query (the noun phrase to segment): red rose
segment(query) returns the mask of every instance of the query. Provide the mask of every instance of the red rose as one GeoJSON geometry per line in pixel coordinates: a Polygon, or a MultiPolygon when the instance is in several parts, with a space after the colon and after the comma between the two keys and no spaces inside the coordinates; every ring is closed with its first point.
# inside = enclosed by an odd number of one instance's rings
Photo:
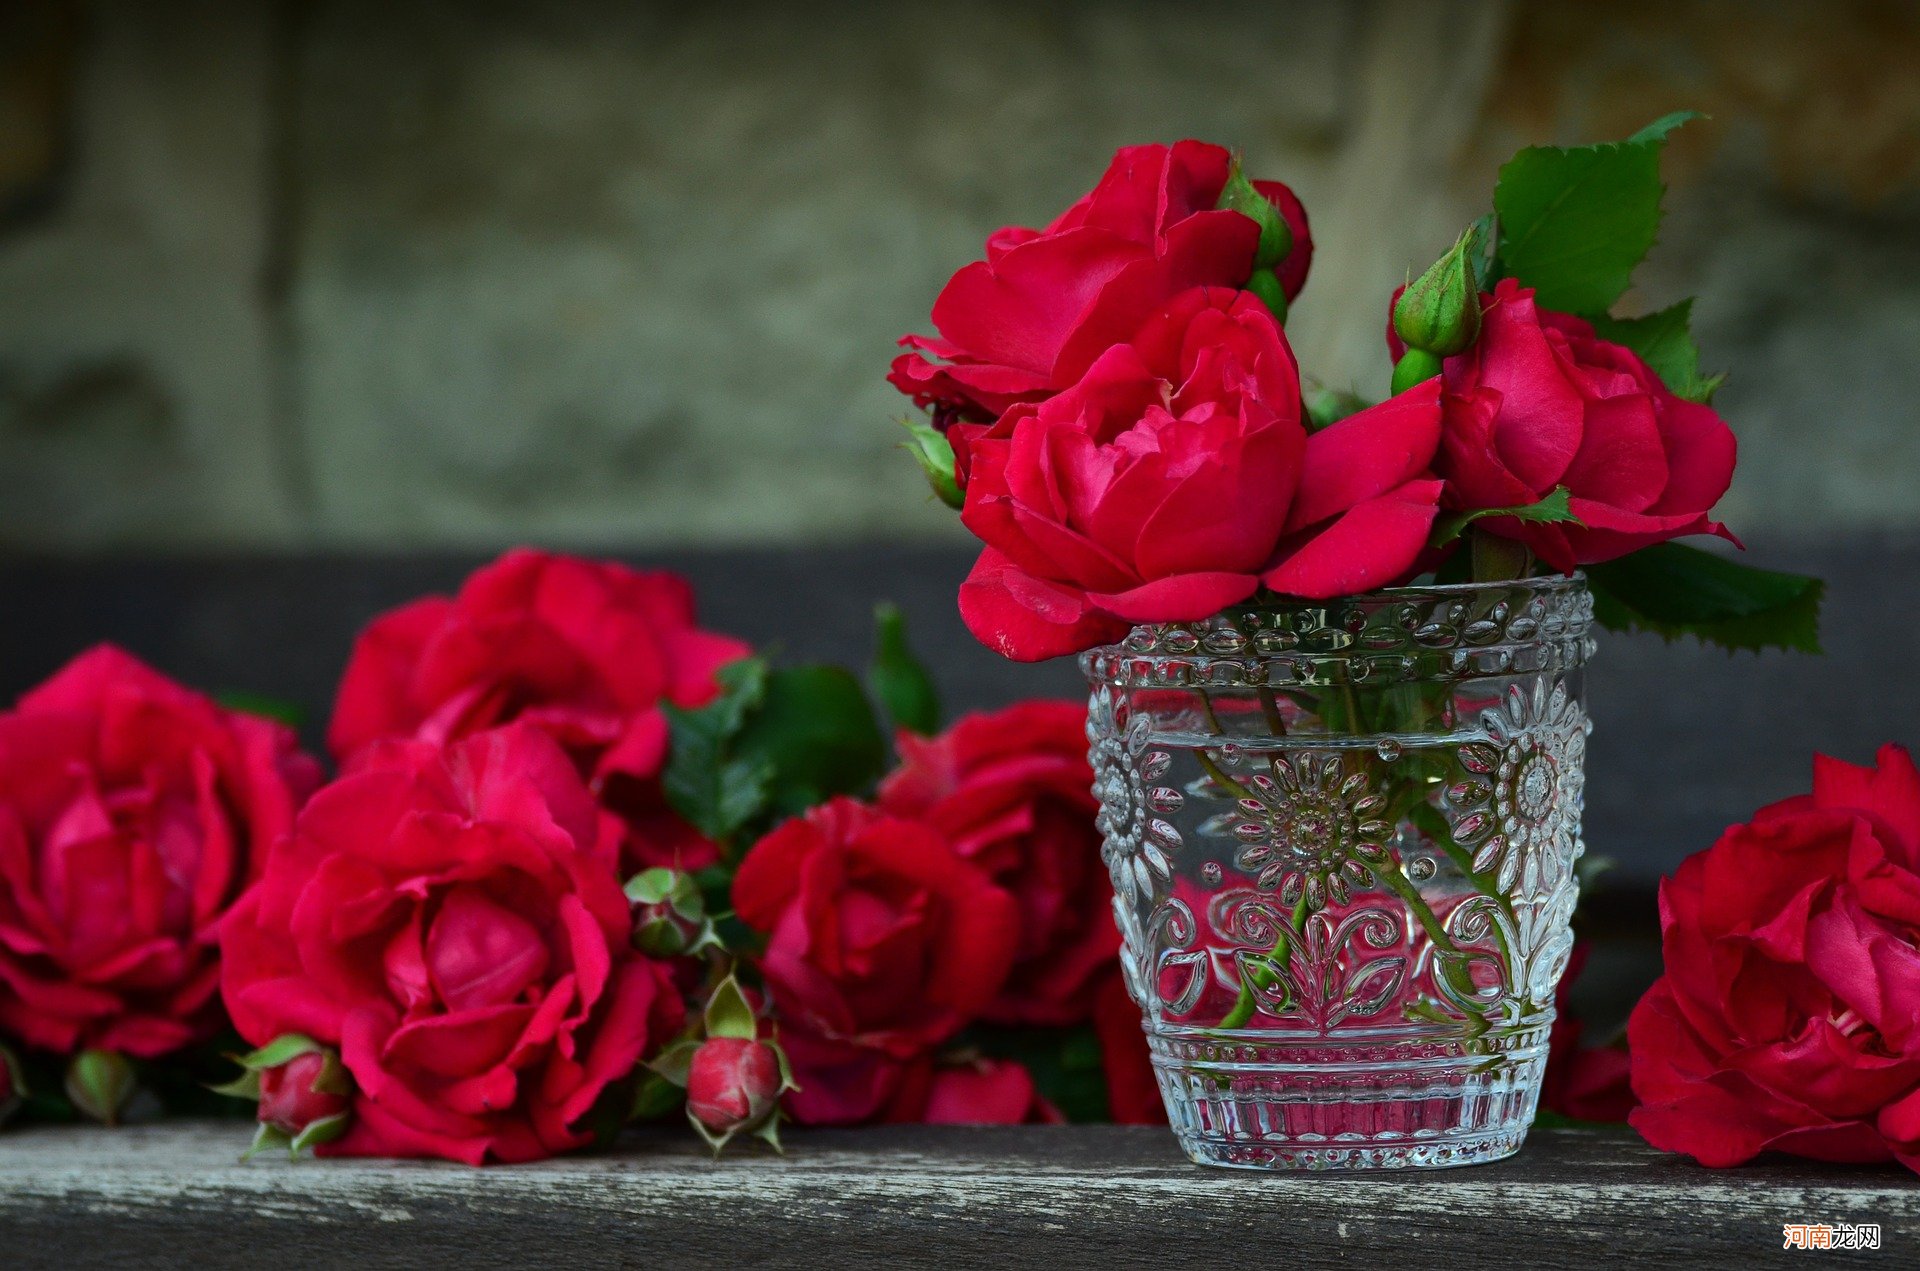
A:
{"type": "Polygon", "coordinates": [[[1141,1011],[1130,997],[1119,974],[1106,979],[1095,994],[1094,1025],[1102,1050],[1110,1117],[1118,1124],[1166,1124],[1167,1116],[1157,1082],[1143,1028],[1141,1011]]]}
{"type": "Polygon", "coordinates": [[[912,1092],[896,1102],[887,1119],[894,1121],[928,1124],[967,1125],[1063,1124],[1064,1115],[1041,1095],[1028,1069],[1016,1061],[985,1057],[974,1057],[925,1068],[923,1079],[915,1083],[912,1092]]]}
{"type": "Polygon", "coordinates": [[[733,898],[739,918],[770,937],[761,968],[799,1089],[787,1095],[787,1108],[802,1123],[848,1123],[876,1118],[897,1097],[916,1066],[999,995],[1019,940],[1018,907],[981,869],[957,855],[941,835],[926,825],[886,815],[847,799],[837,799],[775,829],[748,852],[734,879],[733,898]]]}
{"type": "MultiPolygon", "coordinates": [[[[988,239],[986,258],[958,270],[937,298],[931,314],[940,339],[906,335],[900,344],[915,351],[896,357],[888,380],[944,420],[990,421],[1016,402],[1034,402],[1075,383],[1105,349],[1130,337],[1145,319],[1189,287],[1212,285],[1238,288],[1249,279],[1259,236],[1257,223],[1237,212],[1214,210],[1228,178],[1231,156],[1223,147],[1191,141],[1120,149],[1097,187],[1044,230],[1007,226],[988,239]]],[[[1304,210],[1286,185],[1256,181],[1255,188],[1277,206],[1292,232],[1293,246],[1276,272],[1289,300],[1303,286],[1313,248],[1304,210]]]]}
{"type": "Polygon", "coordinates": [[[1768,1149],[1832,1161],[1898,1160],[1920,1171],[1920,840],[1920,776],[1906,750],[1888,745],[1869,769],[1817,756],[1812,794],[1771,806],[1684,863],[1660,891],[1665,974],[1636,1006],[1629,1024],[1632,1085],[1641,1102],[1629,1121],[1652,1144],[1718,1167],[1739,1164],[1768,1149]]]}
{"type": "Polygon", "coordinates": [[[1504,278],[1486,300],[1481,335],[1469,351],[1444,361],[1445,430],[1434,470],[1446,480],[1445,504],[1462,510],[1526,506],[1565,486],[1580,525],[1485,518],[1479,526],[1526,543],[1541,560],[1559,570],[1605,561],[1670,538],[1706,532],[1732,537],[1707,515],[1730,484],[1737,454],[1734,434],[1712,408],[1681,399],[1631,350],[1597,337],[1588,321],[1536,307],[1532,290],[1504,278]]]}
{"type": "Polygon", "coordinates": [[[903,764],[881,787],[878,804],[884,811],[928,823],[1014,897],[1020,914],[1014,966],[1003,991],[982,1013],[990,1021],[1015,1025],[1064,1025],[1087,1019],[1091,1009],[1089,984],[1113,966],[1118,947],[1091,789],[1093,778],[1086,756],[1086,707],[1075,702],[1029,701],[995,713],[968,716],[935,740],[903,733],[898,740],[903,764]]]}
{"type": "Polygon", "coordinates": [[[668,722],[660,707],[701,705],[715,693],[714,671],[750,652],[746,644],[695,627],[693,595],[686,581],[667,572],[638,572],[619,565],[518,549],[472,575],[454,598],[427,597],[376,618],[359,637],[340,687],[327,742],[343,765],[379,739],[409,738],[440,743],[523,719],[551,735],[569,752],[604,805],[621,816],[632,830],[623,850],[627,868],[673,864],[695,869],[714,862],[716,849],[668,809],[658,781],[668,750],[668,722]]]}
{"type": "Polygon", "coordinates": [[[1546,1110],[1577,1120],[1614,1123],[1625,1121],[1634,1103],[1629,1081],[1629,1063],[1626,1051],[1618,1046],[1581,1047],[1585,1024],[1570,1009],[1571,988],[1586,964],[1589,946],[1577,942],[1555,992],[1556,1016],[1551,1030],[1548,1057],[1539,1103],[1546,1110]]]}
{"type": "Polygon", "coordinates": [[[694,1052],[688,1068],[687,1103],[689,1114],[714,1135],[724,1136],[752,1130],[762,1125],[775,1109],[784,1083],[778,1054],[771,1044],[749,1038],[709,1037],[694,1052]]]}
{"type": "Polygon", "coordinates": [[[0,1031],[38,1048],[65,1054],[92,1047],[150,1059],[207,1036],[219,1026],[217,923],[260,871],[268,846],[289,827],[299,804],[318,782],[319,769],[280,724],[222,709],[115,648],[102,646],[80,656],[0,718],[0,1031]]]}
{"type": "Polygon", "coordinates": [[[1125,342],[1105,351],[1077,384],[1039,405],[1015,405],[988,431],[957,444],[968,470],[962,520],[987,546],[960,592],[961,612],[977,638],[1017,661],[1039,660],[1117,639],[1135,623],[1198,620],[1250,597],[1261,584],[1287,594],[1321,599],[1389,584],[1408,572],[1425,545],[1441,484],[1424,476],[1440,431],[1438,383],[1428,383],[1307,437],[1295,363],[1277,321],[1251,293],[1214,288],[1186,292],[1125,342]]]}
{"type": "Polygon", "coordinates": [[[355,1084],[351,1128],[325,1154],[448,1158],[468,1162],[533,1160],[589,1142],[581,1123],[598,1099],[679,1026],[684,1012],[664,965],[630,949],[628,904],[616,875],[616,833],[561,750],[543,732],[524,724],[473,735],[444,748],[425,743],[389,743],[364,754],[356,770],[315,795],[273,853],[260,884],[234,909],[223,928],[224,996],[240,1033],[255,1045],[295,1032],[337,1048],[355,1084]]]}

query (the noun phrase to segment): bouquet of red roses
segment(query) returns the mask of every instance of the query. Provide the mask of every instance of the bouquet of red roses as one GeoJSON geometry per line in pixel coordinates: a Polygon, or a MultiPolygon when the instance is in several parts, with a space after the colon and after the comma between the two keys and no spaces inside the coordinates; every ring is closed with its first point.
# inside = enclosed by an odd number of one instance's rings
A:
{"type": "Polygon", "coordinates": [[[1287,185],[1250,179],[1227,149],[1197,141],[1123,148],[1090,193],[1044,228],[1004,227],[946,284],[931,310],[938,337],[907,335],[889,378],[931,417],[906,420],[912,454],[984,548],[959,597],[964,618],[983,643],[1012,658],[1032,661],[1115,641],[1136,624],[1197,621],[1247,601],[1348,596],[1433,575],[1444,581],[1506,579],[1585,566],[1603,623],[1695,634],[1734,646],[1813,646],[1817,582],[1748,568],[1667,541],[1687,535],[1733,536],[1710,515],[1734,474],[1736,439],[1710,403],[1722,376],[1703,376],[1688,326],[1690,302],[1632,319],[1610,314],[1655,238],[1660,216],[1659,150],[1689,115],[1674,114],[1615,145],[1528,148],[1502,169],[1493,207],[1430,268],[1386,302],[1394,395],[1374,406],[1347,392],[1305,391],[1284,328],[1313,256],[1307,213],[1287,185]]]}

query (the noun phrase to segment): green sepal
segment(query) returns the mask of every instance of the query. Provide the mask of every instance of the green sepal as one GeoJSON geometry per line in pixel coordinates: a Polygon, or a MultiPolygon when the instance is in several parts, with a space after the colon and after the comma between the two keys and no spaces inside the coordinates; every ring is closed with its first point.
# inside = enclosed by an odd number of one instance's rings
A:
{"type": "Polygon", "coordinates": [[[1392,394],[1399,395],[1440,374],[1442,369],[1441,359],[1432,353],[1418,348],[1408,348],[1395,365],[1391,382],[1392,394]]]}
{"type": "Polygon", "coordinates": [[[326,1048],[310,1037],[299,1034],[283,1034],[266,1045],[246,1055],[237,1057],[236,1061],[249,1072],[256,1073],[278,1067],[304,1054],[320,1052],[326,1048]]]}
{"type": "Polygon", "coordinates": [[[705,917],[705,905],[697,881],[687,872],[666,867],[651,867],[634,874],[623,887],[629,902],[649,905],[666,904],[676,914],[691,921],[705,917]]]}
{"type": "Polygon", "coordinates": [[[1669,640],[1685,635],[1731,650],[1784,649],[1820,653],[1818,624],[1825,584],[1817,578],[1755,568],[1690,546],[1669,542],[1647,547],[1616,560],[1586,567],[1597,622],[1613,630],[1649,629],[1669,640]]]}
{"type": "Polygon", "coordinates": [[[250,1145],[239,1158],[242,1163],[247,1162],[260,1153],[269,1150],[287,1150],[291,1153],[292,1138],[282,1130],[263,1122],[258,1124],[255,1135],[250,1145]]]}
{"type": "Polygon", "coordinates": [[[1590,316],[1604,314],[1631,283],[1632,272],[1657,240],[1664,186],[1659,175],[1660,154],[1670,132],[1699,114],[1687,111],[1668,114],[1621,142],[1569,148],[1546,146],[1524,148],[1501,169],[1493,201],[1499,222],[1498,270],[1535,290],[1539,306],[1590,316]]]}
{"type": "Polygon", "coordinates": [[[1690,331],[1691,298],[1649,315],[1628,319],[1597,317],[1592,321],[1598,336],[1629,348],[1644,361],[1676,396],[1700,404],[1708,404],[1726,378],[1725,373],[1702,377],[1699,367],[1700,353],[1690,331]]]}
{"type": "Polygon", "coordinates": [[[753,1136],[768,1144],[776,1153],[784,1155],[784,1148],[779,1136],[779,1127],[783,1115],[776,1111],[774,1115],[769,1116],[761,1125],[752,1132],[753,1136]]]}
{"type": "Polygon", "coordinates": [[[1429,547],[1440,547],[1456,539],[1474,522],[1491,517],[1511,518],[1525,522],[1582,524],[1570,507],[1570,492],[1566,486],[1559,486],[1544,498],[1532,504],[1513,507],[1482,509],[1444,515],[1436,519],[1429,540],[1429,547]]]}
{"type": "Polygon", "coordinates": [[[350,1113],[342,1112],[329,1117],[317,1119],[306,1126],[289,1143],[289,1155],[296,1155],[313,1147],[337,1141],[347,1132],[350,1122],[350,1113]]]}
{"type": "Polygon", "coordinates": [[[309,1087],[310,1092],[346,1097],[354,1094],[355,1087],[352,1077],[338,1053],[328,1050],[323,1053],[322,1067],[309,1087]]]}
{"type": "Polygon", "coordinates": [[[714,990],[707,1003],[704,1013],[704,1026],[708,1037],[754,1040],[758,1037],[759,1023],[751,1004],[747,1000],[736,978],[730,973],[714,990]]]}
{"type": "Polygon", "coordinates": [[[942,432],[923,419],[909,415],[899,420],[909,436],[903,446],[921,468],[933,493],[948,507],[957,510],[964,506],[964,495],[956,476],[956,457],[950,441],[942,432]]]}
{"type": "Polygon", "coordinates": [[[227,1083],[207,1086],[208,1090],[215,1094],[255,1102],[259,1100],[262,1093],[259,1072],[247,1068],[237,1079],[227,1083]]]}
{"type": "Polygon", "coordinates": [[[137,1089],[137,1079],[131,1061],[118,1052],[99,1049],[87,1049],[76,1054],[69,1063],[65,1077],[65,1090],[74,1107],[83,1114],[108,1126],[117,1125],[121,1114],[137,1089]]]}
{"type": "Polygon", "coordinates": [[[682,1089],[686,1088],[692,1058],[699,1045],[699,1039],[688,1037],[677,1041],[662,1049],[646,1066],[663,1079],[682,1089]]]}
{"type": "Polygon", "coordinates": [[[1254,257],[1255,272],[1270,271],[1288,255],[1294,245],[1292,232],[1280,210],[1260,192],[1245,175],[1239,162],[1236,158],[1231,164],[1227,180],[1216,203],[1216,209],[1234,211],[1254,221],[1259,228],[1259,236],[1254,257]]]}
{"type": "Polygon", "coordinates": [[[897,606],[889,602],[875,606],[875,650],[867,672],[867,685],[895,726],[929,737],[939,729],[940,713],[938,694],[930,673],[914,655],[907,640],[905,617],[897,606]]]}

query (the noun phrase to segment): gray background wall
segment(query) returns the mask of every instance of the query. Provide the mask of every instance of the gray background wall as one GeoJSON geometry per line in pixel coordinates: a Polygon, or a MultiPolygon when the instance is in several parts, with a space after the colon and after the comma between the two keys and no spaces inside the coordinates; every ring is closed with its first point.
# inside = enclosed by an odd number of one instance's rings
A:
{"type": "Polygon", "coordinates": [[[1195,134],[1241,147],[1254,171],[1294,182],[1313,213],[1320,255],[1290,329],[1309,370],[1328,382],[1382,392],[1388,368],[1377,336],[1386,293],[1484,203],[1497,163],[1522,142],[1619,136],[1673,106],[1712,112],[1672,147],[1670,222],[1639,298],[1651,305],[1699,291],[1698,328],[1711,366],[1735,372],[1719,402],[1743,439],[1743,466],[1726,519],[1760,538],[1920,525],[1920,11],[1910,4],[1617,1],[1603,5],[1462,3],[683,4],[356,0],[12,0],[0,9],[0,543],[34,550],[485,546],[531,538],[597,547],[955,537],[958,528],[925,498],[887,423],[904,405],[881,380],[895,335],[923,325],[935,290],[996,225],[1045,219],[1091,182],[1115,145],[1195,134]]]}

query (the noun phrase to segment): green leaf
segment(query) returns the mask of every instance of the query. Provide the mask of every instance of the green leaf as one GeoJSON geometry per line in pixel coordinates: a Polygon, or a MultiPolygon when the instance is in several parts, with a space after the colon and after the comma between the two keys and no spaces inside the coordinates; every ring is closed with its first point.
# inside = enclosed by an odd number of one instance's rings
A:
{"type": "Polygon", "coordinates": [[[794,815],[837,795],[862,791],[878,779],[886,764],[887,746],[863,690],[853,675],[839,667],[820,665],[776,670],[767,677],[764,702],[743,727],[734,746],[738,761],[765,773],[767,801],[775,812],[794,815]]]}
{"type": "Polygon", "coordinates": [[[1632,272],[1657,240],[1664,187],[1659,176],[1659,156],[1669,133],[1698,114],[1681,111],[1664,117],[1622,142],[1570,148],[1539,146],[1523,149],[1501,169],[1494,199],[1500,230],[1498,269],[1535,290],[1542,307],[1588,315],[1603,314],[1630,284],[1632,272]]]}
{"type": "Polygon", "coordinates": [[[277,721],[296,729],[303,727],[308,712],[298,703],[250,692],[231,690],[214,694],[216,703],[229,710],[277,721]]]}
{"type": "Polygon", "coordinates": [[[939,728],[940,710],[937,692],[930,674],[913,654],[908,643],[904,616],[894,603],[882,603],[875,609],[875,651],[867,673],[867,685],[894,724],[922,735],[932,735],[939,728]]]}
{"type": "Polygon", "coordinates": [[[771,674],[764,659],[749,657],[724,666],[715,674],[722,692],[705,706],[690,710],[664,706],[670,728],[670,755],[662,776],[662,788],[673,809],[709,838],[724,840],[760,813],[768,803],[774,773],[765,756],[736,756],[731,747],[745,728],[747,719],[766,699],[771,674]]]}
{"type": "Polygon", "coordinates": [[[753,1040],[758,1034],[758,1022],[752,1007],[748,1002],[736,979],[731,974],[714,989],[703,1012],[707,1036],[747,1040],[753,1040]]]}
{"type": "Polygon", "coordinates": [[[1596,619],[1611,630],[1651,630],[1670,640],[1685,634],[1732,650],[1774,648],[1820,653],[1818,621],[1824,583],[1812,577],[1758,569],[1683,544],[1662,543],[1586,570],[1594,598],[1596,619]]]}
{"type": "Polygon", "coordinates": [[[700,1043],[696,1039],[686,1038],[669,1045],[645,1066],[669,1083],[681,1088],[687,1086],[692,1058],[700,1043]]]}
{"type": "Polygon", "coordinates": [[[676,1084],[658,1073],[642,1072],[636,1085],[634,1096],[628,1112],[628,1120],[637,1122],[655,1120],[681,1109],[685,1101],[684,1082],[676,1084]]]}
{"type": "Polygon", "coordinates": [[[1492,517],[1508,517],[1521,521],[1541,523],[1565,523],[1580,524],[1579,519],[1570,509],[1570,490],[1561,485],[1544,498],[1533,504],[1513,507],[1484,509],[1446,515],[1437,518],[1430,536],[1430,546],[1439,547],[1455,540],[1475,521],[1492,517]]]}
{"type": "Polygon", "coordinates": [[[1615,319],[1602,316],[1594,319],[1595,330],[1602,338],[1624,345],[1638,354],[1676,396],[1705,405],[1725,380],[1725,374],[1702,377],[1699,370],[1699,351],[1690,331],[1691,298],[1654,313],[1631,319],[1615,319]]]}
{"type": "Polygon", "coordinates": [[[965,499],[956,478],[956,458],[950,442],[942,432],[923,419],[908,415],[899,421],[909,434],[904,446],[922,469],[934,494],[950,508],[960,509],[965,499]]]}

